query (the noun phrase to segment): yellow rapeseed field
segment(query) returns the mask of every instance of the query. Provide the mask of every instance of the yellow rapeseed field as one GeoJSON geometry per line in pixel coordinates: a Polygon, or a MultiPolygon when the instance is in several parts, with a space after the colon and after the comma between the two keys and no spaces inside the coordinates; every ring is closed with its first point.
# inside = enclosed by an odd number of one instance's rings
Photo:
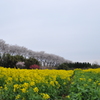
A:
{"type": "Polygon", "coordinates": [[[26,95],[22,95],[22,93],[27,95],[30,91],[33,94],[37,95],[37,94],[41,96],[43,100],[44,99],[49,99],[50,97],[50,95],[48,94],[51,89],[51,93],[53,92],[52,88],[57,89],[59,89],[61,86],[61,84],[67,84],[67,81],[66,80],[70,81],[70,77],[72,76],[73,72],[72,70],[68,71],[64,70],[47,70],[49,69],[42,70],[34,69],[36,70],[22,69],[6,68],[0,67],[0,76],[1,86],[0,86],[2,91],[2,95],[9,92],[9,94],[10,96],[12,91],[15,96],[13,98],[17,100],[18,99],[23,98],[21,99],[28,100],[23,97],[26,95]],[[60,80],[61,80],[63,81],[59,83],[60,80]],[[58,78],[60,79],[57,79],[58,78]]]}
{"type": "MultiPolygon", "coordinates": [[[[99,74],[100,72],[100,68],[96,69],[90,69],[84,70],[80,69],[70,70],[52,70],[44,69],[46,70],[30,69],[24,69],[6,68],[0,67],[0,100],[73,100],[73,97],[75,100],[74,92],[79,91],[77,88],[81,89],[82,87],[80,86],[84,86],[84,91],[88,88],[89,88],[89,84],[92,84],[92,82],[96,84],[99,84],[96,86],[100,86],[100,81],[99,79],[95,79],[96,81],[94,82],[93,75],[91,78],[91,76],[94,72],[96,76],[98,72],[99,74]],[[92,73],[89,74],[89,72],[90,72],[92,73]],[[88,72],[88,75],[87,73],[88,72]]],[[[81,91],[79,95],[82,95],[81,91]]],[[[81,98],[80,96],[77,98],[81,98]]],[[[80,99],[75,99],[77,100],[79,100],[80,99]]]]}

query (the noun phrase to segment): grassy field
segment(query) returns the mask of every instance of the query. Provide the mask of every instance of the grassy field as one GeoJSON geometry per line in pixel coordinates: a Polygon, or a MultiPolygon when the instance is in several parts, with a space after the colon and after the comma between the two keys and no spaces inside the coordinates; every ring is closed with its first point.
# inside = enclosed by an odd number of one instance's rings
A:
{"type": "Polygon", "coordinates": [[[100,100],[100,68],[96,69],[91,69],[83,70],[79,69],[71,70],[47,70],[49,69],[42,70],[34,69],[36,70],[22,69],[16,69],[6,68],[0,67],[0,100],[100,100]]]}

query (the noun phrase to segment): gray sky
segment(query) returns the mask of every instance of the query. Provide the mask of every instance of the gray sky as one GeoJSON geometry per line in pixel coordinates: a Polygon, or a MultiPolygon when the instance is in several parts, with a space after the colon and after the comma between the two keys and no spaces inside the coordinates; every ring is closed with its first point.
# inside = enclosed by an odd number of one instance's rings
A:
{"type": "Polygon", "coordinates": [[[0,3],[0,39],[3,39],[7,43],[13,45],[17,44],[17,45],[26,47],[34,51],[44,51],[47,53],[58,55],[65,58],[66,59],[74,61],[83,62],[88,62],[92,63],[96,61],[100,64],[100,45],[99,47],[100,39],[100,0],[1,0],[0,3]]]}

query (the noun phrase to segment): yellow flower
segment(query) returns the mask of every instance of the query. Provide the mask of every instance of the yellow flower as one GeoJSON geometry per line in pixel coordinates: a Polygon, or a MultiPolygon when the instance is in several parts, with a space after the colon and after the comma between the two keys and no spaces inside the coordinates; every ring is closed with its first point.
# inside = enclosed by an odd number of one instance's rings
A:
{"type": "Polygon", "coordinates": [[[85,80],[85,78],[79,78],[79,80],[85,80]]]}
{"type": "Polygon", "coordinates": [[[89,82],[93,81],[91,80],[93,79],[88,79],[89,82]]]}
{"type": "Polygon", "coordinates": [[[20,85],[16,84],[15,83],[14,88],[18,88],[19,86],[20,85]]]}
{"type": "Polygon", "coordinates": [[[36,87],[32,90],[35,92],[38,92],[39,91],[38,87],[36,87]]]}
{"type": "Polygon", "coordinates": [[[14,78],[16,82],[17,80],[18,82],[18,78],[14,78]]]}
{"type": "Polygon", "coordinates": [[[23,100],[25,100],[24,96],[22,99],[23,100]]]}
{"type": "Polygon", "coordinates": [[[73,82],[70,84],[75,84],[75,82],[73,82]]]}
{"type": "Polygon", "coordinates": [[[54,83],[54,81],[50,81],[50,85],[55,86],[54,83]]]}
{"type": "Polygon", "coordinates": [[[68,81],[70,81],[70,78],[68,78],[68,81]]]}
{"type": "Polygon", "coordinates": [[[29,84],[25,82],[22,86],[23,87],[28,88],[29,84]]]}
{"type": "Polygon", "coordinates": [[[97,84],[99,81],[96,81],[97,84]]]}
{"type": "Polygon", "coordinates": [[[42,95],[44,99],[49,99],[51,97],[47,94],[43,93],[40,94],[42,95]]]}
{"type": "Polygon", "coordinates": [[[17,84],[14,85],[14,90],[12,91],[16,92],[16,91],[20,86],[17,84]]]}
{"type": "Polygon", "coordinates": [[[24,78],[22,77],[19,79],[21,83],[23,80],[24,82],[24,78]]]}
{"type": "Polygon", "coordinates": [[[8,77],[7,81],[12,81],[12,78],[10,77],[8,77]]]}
{"type": "Polygon", "coordinates": [[[35,84],[35,82],[30,82],[30,86],[34,86],[35,84]]]}
{"type": "Polygon", "coordinates": [[[27,88],[24,88],[20,90],[24,93],[28,92],[26,90],[26,89],[27,88]]]}
{"type": "Polygon", "coordinates": [[[100,85],[100,83],[97,84],[100,85]]]}
{"type": "Polygon", "coordinates": [[[66,82],[65,82],[62,84],[66,85],[66,82]]]}
{"type": "Polygon", "coordinates": [[[20,97],[19,93],[15,98],[15,99],[19,99],[20,97]]]}
{"type": "Polygon", "coordinates": [[[9,89],[5,86],[4,89],[7,90],[9,89]]]}
{"type": "Polygon", "coordinates": [[[70,98],[69,94],[67,97],[66,95],[66,98],[70,98]]]}

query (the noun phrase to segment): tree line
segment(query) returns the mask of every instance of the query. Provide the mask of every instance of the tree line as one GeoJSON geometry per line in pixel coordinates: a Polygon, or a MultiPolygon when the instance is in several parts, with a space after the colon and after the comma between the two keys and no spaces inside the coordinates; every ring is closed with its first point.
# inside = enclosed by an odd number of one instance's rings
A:
{"type": "Polygon", "coordinates": [[[15,57],[19,55],[20,56],[22,56],[27,59],[31,58],[32,60],[32,58],[38,60],[41,65],[41,66],[45,66],[50,67],[58,66],[63,63],[67,62],[67,63],[72,61],[68,60],[67,60],[62,57],[58,56],[59,55],[45,53],[44,51],[36,52],[26,48],[26,47],[15,45],[10,45],[6,43],[5,42],[4,40],[0,39],[0,51],[1,57],[6,56],[4,55],[10,54],[12,58],[14,56],[15,57]]]}
{"type": "Polygon", "coordinates": [[[57,68],[58,69],[70,70],[78,68],[82,69],[95,68],[100,68],[100,65],[96,64],[97,63],[92,64],[88,62],[73,62],[71,63],[64,63],[60,64],[57,68]]]}
{"type": "Polygon", "coordinates": [[[25,68],[30,68],[28,67],[34,64],[41,66],[43,67],[41,68],[45,68],[52,69],[52,68],[59,69],[65,69],[65,70],[69,69],[82,68],[82,69],[89,68],[96,68],[100,67],[100,65],[96,64],[92,64],[92,66],[90,63],[82,62],[84,63],[77,62],[73,62],[69,60],[64,59],[64,58],[54,54],[50,54],[46,53],[43,51],[37,52],[30,50],[25,47],[16,45],[12,45],[6,44],[4,40],[0,39],[0,66],[7,67],[9,67],[14,68],[16,65],[16,63],[22,61],[20,62],[25,62],[25,68]]]}

